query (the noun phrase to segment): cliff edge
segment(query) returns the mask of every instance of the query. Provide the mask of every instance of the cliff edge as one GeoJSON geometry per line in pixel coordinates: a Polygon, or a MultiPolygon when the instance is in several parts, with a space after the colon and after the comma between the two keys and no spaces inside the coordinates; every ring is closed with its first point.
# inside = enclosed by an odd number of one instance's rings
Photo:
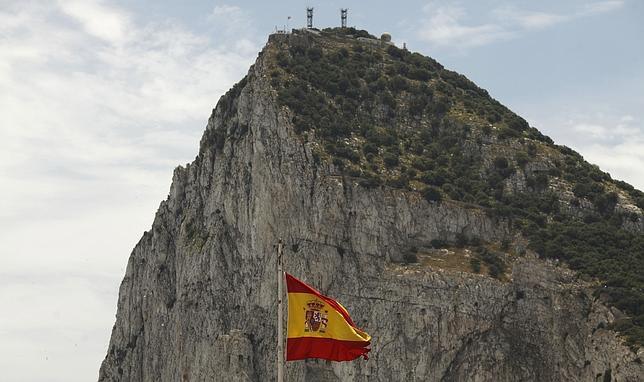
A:
{"type": "MultiPolygon", "coordinates": [[[[615,323],[634,315],[597,291],[605,281],[549,254],[552,248],[541,249],[524,229],[548,230],[555,224],[595,224],[583,219],[588,215],[603,217],[603,204],[574,192],[575,183],[564,176],[568,156],[533,129],[490,101],[499,116],[478,109],[478,99],[490,98],[482,89],[444,88],[451,78],[437,62],[419,59],[418,71],[408,78],[400,67],[387,68],[411,54],[371,37],[332,30],[272,36],[245,78],[220,99],[209,120],[195,161],[175,170],[168,198],[161,203],[152,225],[132,251],[119,293],[118,311],[107,354],[100,370],[98,381],[266,381],[275,379],[276,308],[275,245],[279,237],[285,241],[285,269],[343,303],[361,328],[373,335],[371,359],[338,364],[314,360],[288,363],[285,378],[292,381],[640,381],[644,373],[643,350],[614,328],[615,323]],[[337,91],[317,86],[314,77],[302,86],[299,65],[306,70],[309,61],[325,66],[328,61],[365,75],[335,81],[337,91]],[[557,195],[557,214],[577,220],[554,220],[555,212],[535,211],[536,219],[504,213],[500,206],[523,208],[504,199],[526,194],[540,197],[557,195]],[[463,172],[481,178],[481,189],[458,196],[468,186],[449,179],[452,173],[452,145],[473,163],[463,172]],[[435,143],[441,149],[435,158],[424,151],[435,143]],[[332,115],[356,117],[341,123],[332,115]],[[301,108],[295,104],[300,99],[309,103],[301,108]],[[323,130],[336,125],[340,133],[323,130]],[[362,66],[350,61],[359,55],[362,66]]],[[[643,219],[634,192],[601,178],[612,216],[623,211],[626,217],[612,226],[626,235],[642,236],[643,219]]]]}

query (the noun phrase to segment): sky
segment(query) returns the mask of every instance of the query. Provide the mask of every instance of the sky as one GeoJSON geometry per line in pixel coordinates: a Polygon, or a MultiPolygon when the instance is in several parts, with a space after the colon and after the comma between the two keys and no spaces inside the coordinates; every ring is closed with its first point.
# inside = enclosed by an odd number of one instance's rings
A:
{"type": "Polygon", "coordinates": [[[644,22],[644,2],[633,0],[512,1],[508,0],[371,2],[351,1],[229,1],[198,1],[0,0],[0,305],[0,367],[3,381],[96,381],[115,318],[118,289],[130,253],[144,231],[150,227],[160,201],[167,197],[174,168],[194,160],[207,119],[220,96],[244,75],[275,27],[302,27],[305,23],[305,6],[314,6],[314,27],[339,26],[339,8],[348,8],[348,24],[375,34],[390,32],[395,42],[434,58],[448,68],[464,74],[558,143],[571,147],[615,177],[644,190],[644,22]]]}

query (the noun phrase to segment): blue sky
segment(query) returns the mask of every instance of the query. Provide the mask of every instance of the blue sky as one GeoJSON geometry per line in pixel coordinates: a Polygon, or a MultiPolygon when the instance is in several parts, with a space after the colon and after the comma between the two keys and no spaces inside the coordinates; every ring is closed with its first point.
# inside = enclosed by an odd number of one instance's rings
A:
{"type": "Polygon", "coordinates": [[[644,190],[644,22],[644,2],[634,0],[548,1],[409,1],[402,3],[378,1],[275,2],[257,1],[100,1],[96,0],[20,1],[0,0],[0,211],[0,307],[0,371],[8,381],[93,381],[106,351],[116,308],[118,287],[131,249],[151,223],[159,202],[167,196],[174,167],[193,160],[208,117],[219,97],[243,76],[275,26],[283,26],[291,15],[290,27],[304,26],[306,5],[315,6],[314,26],[322,27],[339,25],[339,7],[349,8],[349,24],[376,34],[391,32],[395,42],[432,57],[449,68],[464,74],[559,143],[568,145],[611,174],[644,190]]]}

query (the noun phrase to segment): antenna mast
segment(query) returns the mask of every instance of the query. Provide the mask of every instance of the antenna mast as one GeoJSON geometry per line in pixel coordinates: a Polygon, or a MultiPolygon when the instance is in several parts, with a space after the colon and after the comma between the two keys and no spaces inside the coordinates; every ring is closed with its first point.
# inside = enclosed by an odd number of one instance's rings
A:
{"type": "Polygon", "coordinates": [[[346,28],[347,18],[347,13],[348,9],[344,8],[346,9],[340,9],[341,15],[341,26],[342,28],[346,28]]]}
{"type": "Polygon", "coordinates": [[[313,7],[307,7],[307,28],[309,29],[313,28],[313,7]]]}

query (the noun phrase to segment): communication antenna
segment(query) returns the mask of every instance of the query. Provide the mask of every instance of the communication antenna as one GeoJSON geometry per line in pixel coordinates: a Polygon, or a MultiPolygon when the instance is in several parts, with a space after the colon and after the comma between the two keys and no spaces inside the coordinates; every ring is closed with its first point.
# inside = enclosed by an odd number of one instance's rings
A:
{"type": "Polygon", "coordinates": [[[307,28],[311,29],[312,27],[313,29],[313,7],[307,7],[307,28]]]}
{"type": "Polygon", "coordinates": [[[346,9],[340,9],[341,15],[341,26],[342,28],[346,28],[347,17],[347,13],[348,9],[344,8],[346,9]]]}

